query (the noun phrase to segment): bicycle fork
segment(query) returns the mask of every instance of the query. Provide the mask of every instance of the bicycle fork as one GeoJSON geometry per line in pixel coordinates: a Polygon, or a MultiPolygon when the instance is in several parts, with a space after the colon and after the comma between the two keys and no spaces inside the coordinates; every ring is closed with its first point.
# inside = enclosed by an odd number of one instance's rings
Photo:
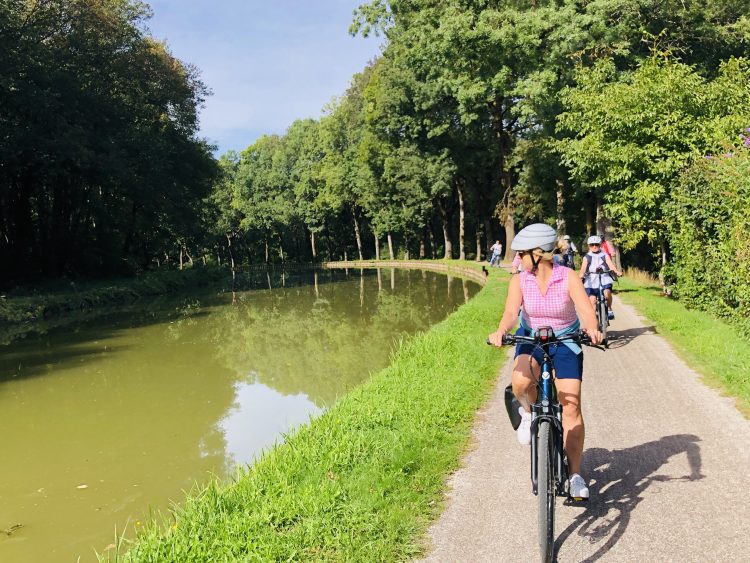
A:
{"type": "MultiPolygon", "coordinates": [[[[533,494],[538,495],[538,442],[537,438],[539,424],[543,421],[549,421],[553,443],[553,451],[555,470],[556,494],[560,496],[567,496],[567,460],[564,456],[562,418],[562,405],[549,399],[556,395],[548,366],[545,361],[539,386],[539,400],[531,406],[532,411],[531,432],[531,477],[533,494]]],[[[545,443],[542,447],[549,447],[545,443]]]]}

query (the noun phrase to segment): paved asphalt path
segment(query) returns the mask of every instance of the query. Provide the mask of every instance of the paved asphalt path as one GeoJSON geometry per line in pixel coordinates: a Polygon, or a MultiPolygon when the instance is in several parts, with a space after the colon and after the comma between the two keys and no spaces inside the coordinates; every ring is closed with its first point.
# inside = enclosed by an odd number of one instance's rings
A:
{"type": "MultiPolygon", "coordinates": [[[[611,325],[612,346],[605,352],[586,348],[582,400],[587,432],[582,474],[588,479],[592,498],[587,505],[570,506],[557,499],[555,533],[558,562],[689,562],[750,561],[750,421],[745,420],[730,400],[702,383],[699,376],[682,362],[648,322],[637,316],[634,310],[615,299],[616,318],[611,325]]],[[[536,497],[531,493],[528,446],[519,446],[506,415],[501,393],[510,381],[510,362],[502,369],[493,397],[479,414],[474,430],[474,446],[464,459],[463,467],[450,478],[445,511],[429,531],[427,562],[538,562],[536,497]]]]}

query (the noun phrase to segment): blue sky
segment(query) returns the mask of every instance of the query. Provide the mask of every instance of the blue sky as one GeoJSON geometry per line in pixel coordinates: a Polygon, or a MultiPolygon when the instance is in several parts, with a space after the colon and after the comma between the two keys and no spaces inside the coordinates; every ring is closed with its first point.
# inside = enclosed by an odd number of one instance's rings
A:
{"type": "Polygon", "coordinates": [[[266,133],[283,133],[295,118],[320,117],[323,107],[334,97],[344,93],[352,76],[379,53],[382,38],[351,37],[348,32],[353,10],[367,0],[149,0],[155,16],[146,24],[154,37],[166,41],[174,56],[199,68],[203,80],[213,92],[201,114],[201,136],[218,145],[218,155],[230,149],[242,150],[266,133]]]}

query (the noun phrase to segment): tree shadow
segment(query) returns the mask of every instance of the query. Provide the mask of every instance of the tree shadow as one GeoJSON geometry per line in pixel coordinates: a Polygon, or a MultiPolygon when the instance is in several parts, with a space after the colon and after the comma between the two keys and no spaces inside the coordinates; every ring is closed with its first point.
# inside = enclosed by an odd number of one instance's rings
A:
{"type": "Polygon", "coordinates": [[[658,334],[656,326],[653,325],[649,326],[637,327],[619,331],[608,331],[608,349],[616,349],[626,346],[639,336],[644,335],[649,335],[658,334]]]}
{"type": "Polygon", "coordinates": [[[643,493],[655,482],[681,481],[689,482],[702,479],[699,439],[696,435],[683,434],[663,437],[659,440],[620,450],[608,450],[601,448],[586,450],[584,461],[584,469],[591,479],[590,485],[591,497],[584,511],[560,534],[555,543],[555,553],[559,552],[565,541],[574,533],[588,540],[590,544],[604,543],[595,552],[582,561],[588,563],[599,560],[616,544],[626,531],[633,512],[644,497],[643,493]],[[676,477],[656,473],[673,457],[685,453],[690,466],[690,474],[676,477]]]}

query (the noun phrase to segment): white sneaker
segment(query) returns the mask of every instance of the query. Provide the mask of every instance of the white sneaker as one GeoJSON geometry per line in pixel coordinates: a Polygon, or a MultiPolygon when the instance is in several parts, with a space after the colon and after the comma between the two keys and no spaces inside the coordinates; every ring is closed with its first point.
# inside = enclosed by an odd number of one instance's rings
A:
{"type": "Polygon", "coordinates": [[[589,490],[585,481],[580,475],[576,473],[570,476],[569,481],[570,488],[569,491],[570,496],[575,500],[588,500],[589,496],[589,490]]]}
{"type": "Polygon", "coordinates": [[[517,438],[519,443],[523,445],[529,445],[531,437],[530,438],[531,413],[527,412],[523,407],[519,407],[518,411],[521,416],[521,422],[517,430],[517,438]]]}

